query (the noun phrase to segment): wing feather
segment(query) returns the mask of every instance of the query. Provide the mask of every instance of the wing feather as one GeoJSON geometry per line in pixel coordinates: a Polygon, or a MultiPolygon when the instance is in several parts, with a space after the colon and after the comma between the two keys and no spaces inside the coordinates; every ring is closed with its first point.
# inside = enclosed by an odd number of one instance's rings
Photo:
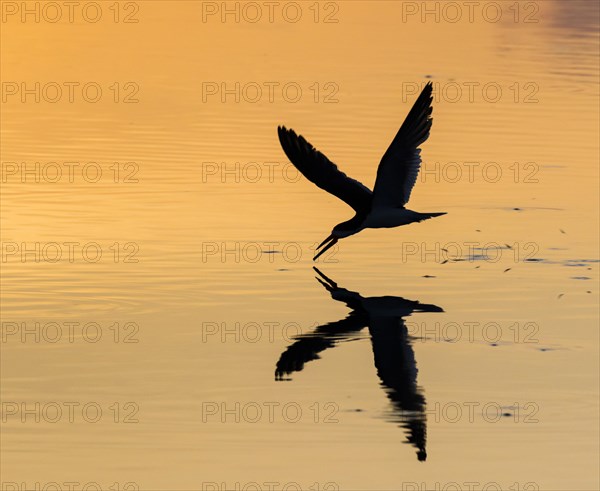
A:
{"type": "Polygon", "coordinates": [[[283,126],[278,126],[278,134],[281,145],[285,153],[292,163],[309,181],[345,202],[357,212],[364,212],[370,209],[372,193],[368,188],[358,181],[349,177],[344,173],[322,153],[314,148],[305,138],[295,133],[292,129],[288,129],[283,126]]]}
{"type": "Polygon", "coordinates": [[[420,94],[388,149],[383,156],[379,165],[373,193],[373,207],[403,207],[409,200],[411,192],[415,184],[421,165],[421,159],[419,145],[426,141],[429,136],[432,123],[431,115],[432,111],[432,85],[430,81],[424,88],[420,94]]]}

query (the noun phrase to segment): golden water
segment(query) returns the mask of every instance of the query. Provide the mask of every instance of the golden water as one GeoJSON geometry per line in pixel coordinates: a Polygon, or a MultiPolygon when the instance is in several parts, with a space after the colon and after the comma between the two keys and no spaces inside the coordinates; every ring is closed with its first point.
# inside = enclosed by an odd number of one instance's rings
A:
{"type": "MultiPolygon", "coordinates": [[[[16,482],[28,489],[54,482],[96,483],[105,489],[442,489],[454,483],[475,489],[598,489],[598,59],[598,2],[541,0],[534,2],[482,2],[469,14],[469,3],[367,1],[254,3],[173,1],[101,2],[96,6],[74,6],[71,23],[65,3],[2,2],[2,195],[1,481],[6,490],[16,482]],[[277,143],[277,124],[294,128],[350,175],[372,187],[379,160],[422,86],[430,78],[435,89],[433,133],[423,147],[423,168],[409,204],[416,211],[449,213],[441,218],[393,230],[370,230],[345,240],[318,261],[319,269],[340,286],[366,297],[395,296],[439,307],[444,312],[416,312],[403,320],[411,338],[400,343],[399,364],[415,355],[417,392],[425,399],[427,461],[419,462],[405,422],[414,416],[392,401],[395,392],[379,379],[372,349],[378,339],[374,328],[303,340],[330,346],[301,369],[275,381],[276,362],[299,335],[344,318],[351,312],[314,279],[312,248],[352,214],[347,206],[295,174],[277,143]]],[[[402,323],[400,313],[374,323],[402,323]]]]}

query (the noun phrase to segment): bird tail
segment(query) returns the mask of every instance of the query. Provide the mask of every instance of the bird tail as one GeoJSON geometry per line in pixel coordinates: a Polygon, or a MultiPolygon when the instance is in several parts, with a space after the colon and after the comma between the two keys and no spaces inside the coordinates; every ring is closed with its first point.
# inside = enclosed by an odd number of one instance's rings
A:
{"type": "Polygon", "coordinates": [[[437,212],[433,213],[422,213],[418,214],[420,215],[419,221],[423,221],[428,219],[440,216],[447,214],[447,212],[437,212]]]}

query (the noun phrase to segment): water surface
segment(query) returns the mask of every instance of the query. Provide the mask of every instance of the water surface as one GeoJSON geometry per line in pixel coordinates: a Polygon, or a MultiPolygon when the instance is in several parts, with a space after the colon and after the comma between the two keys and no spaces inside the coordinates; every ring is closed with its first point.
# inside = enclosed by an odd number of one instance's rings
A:
{"type": "Polygon", "coordinates": [[[76,482],[145,489],[436,489],[455,483],[497,484],[498,489],[598,489],[598,5],[594,1],[501,3],[498,22],[477,10],[471,23],[462,3],[462,20],[410,13],[422,2],[335,2],[301,5],[302,18],[276,10],[270,23],[264,3],[260,20],[239,3],[240,17],[208,14],[220,3],[144,1],[122,6],[118,23],[106,2],[99,22],[88,22],[80,15],[54,23],[9,16],[2,25],[2,81],[13,84],[58,83],[65,91],[55,103],[51,86],[39,96],[7,95],[2,105],[2,440],[0,446],[4,483],[76,482]],[[312,269],[313,250],[335,224],[352,217],[348,206],[295,175],[276,140],[277,124],[293,127],[349,174],[371,187],[378,163],[422,85],[430,79],[435,91],[432,135],[423,148],[424,165],[409,206],[423,212],[448,211],[446,216],[400,229],[366,231],[343,242],[312,269]],[[100,85],[103,95],[93,104],[77,90],[71,103],[64,82],[100,85]]]}

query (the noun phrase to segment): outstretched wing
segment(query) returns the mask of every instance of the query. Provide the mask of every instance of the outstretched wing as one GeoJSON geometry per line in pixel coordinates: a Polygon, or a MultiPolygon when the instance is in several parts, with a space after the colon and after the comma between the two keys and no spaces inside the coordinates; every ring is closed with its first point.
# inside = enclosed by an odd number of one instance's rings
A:
{"type": "Polygon", "coordinates": [[[317,150],[301,135],[297,135],[294,131],[279,125],[278,130],[279,140],[285,153],[295,167],[309,180],[321,188],[345,202],[357,212],[363,212],[370,209],[372,192],[360,182],[349,177],[338,169],[339,168],[323,154],[317,150]]]}
{"type": "Polygon", "coordinates": [[[432,85],[430,81],[423,89],[391,144],[383,156],[379,165],[373,193],[373,207],[403,207],[409,200],[411,192],[417,178],[421,163],[420,151],[419,147],[429,136],[432,123],[431,115],[432,111],[432,85]]]}
{"type": "Polygon", "coordinates": [[[327,349],[337,346],[339,342],[360,339],[355,335],[367,325],[368,321],[366,317],[360,313],[352,312],[344,319],[319,326],[313,333],[301,335],[296,338],[295,342],[288,347],[281,355],[276,365],[275,378],[280,380],[294,372],[302,371],[306,363],[320,358],[319,353],[327,349]]]}

